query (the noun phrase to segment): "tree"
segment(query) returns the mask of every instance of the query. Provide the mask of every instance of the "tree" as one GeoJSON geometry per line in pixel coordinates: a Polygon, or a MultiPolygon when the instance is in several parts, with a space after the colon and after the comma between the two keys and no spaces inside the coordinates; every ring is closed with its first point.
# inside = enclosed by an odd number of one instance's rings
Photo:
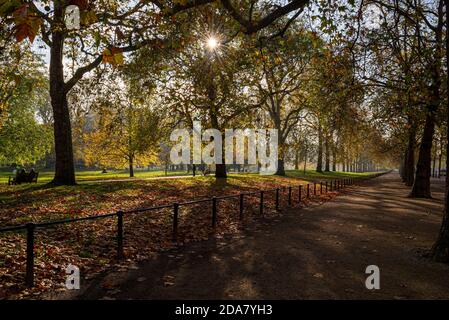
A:
{"type": "MultiPolygon", "coordinates": [[[[177,53],[168,57],[164,72],[161,73],[159,81],[162,82],[161,96],[171,107],[178,120],[178,124],[185,124],[192,127],[194,120],[200,121],[205,128],[214,128],[223,133],[226,128],[235,127],[254,108],[245,89],[248,85],[248,71],[251,66],[247,57],[246,47],[242,46],[243,36],[236,40],[228,39],[218,31],[224,25],[229,22],[229,18],[218,16],[211,10],[203,9],[197,11],[195,16],[191,17],[191,27],[190,31],[192,38],[202,40],[189,42],[177,53]],[[211,47],[206,43],[211,39],[217,42],[216,47],[211,47]],[[213,19],[213,23],[207,22],[213,19]]],[[[224,145],[222,143],[222,163],[215,164],[215,178],[227,178],[224,145]]],[[[145,77],[153,77],[151,70],[145,77]]]]}
{"type": "Polygon", "coordinates": [[[3,124],[0,128],[0,162],[5,163],[25,165],[29,165],[33,164],[44,156],[52,147],[51,130],[51,126],[38,122],[36,116],[38,109],[48,102],[47,98],[48,94],[47,79],[42,73],[42,62],[38,60],[35,56],[28,53],[20,57],[20,64],[15,65],[14,75],[16,80],[15,87],[8,98],[8,107],[4,112],[4,119],[3,124]]]}
{"type": "MultiPolygon", "coordinates": [[[[402,65],[408,68],[413,67],[420,70],[419,89],[422,93],[422,105],[425,110],[425,121],[420,146],[414,182],[410,195],[412,197],[419,197],[430,198],[431,153],[436,121],[436,116],[441,103],[442,63],[443,54],[442,50],[443,28],[444,23],[443,10],[443,0],[434,3],[424,4],[409,0],[393,1],[383,1],[373,0],[368,3],[373,3],[383,10],[381,14],[385,15],[384,24],[387,28],[396,28],[401,27],[402,32],[396,34],[404,37],[405,41],[409,41],[409,45],[404,49],[407,55],[411,50],[414,56],[419,58],[415,66],[409,66],[406,60],[402,65]],[[412,27],[402,29],[402,25],[408,25],[412,27]]],[[[396,53],[396,57],[402,57],[402,53],[396,53]]],[[[396,51],[402,49],[396,47],[396,51]]]]}
{"type": "Polygon", "coordinates": [[[6,117],[7,107],[10,102],[17,94],[17,89],[21,81],[21,74],[16,71],[21,68],[22,61],[24,61],[23,65],[27,66],[32,58],[33,57],[30,53],[25,55],[26,49],[22,48],[19,44],[12,45],[7,47],[5,41],[1,38],[1,32],[0,34],[0,129],[6,117]]]}
{"type": "Polygon", "coordinates": [[[130,3],[116,0],[101,0],[94,3],[87,0],[56,0],[36,1],[16,0],[12,1],[0,0],[0,17],[2,24],[6,22],[18,42],[27,38],[32,42],[39,35],[50,49],[50,66],[49,70],[50,92],[53,113],[56,162],[53,184],[75,184],[75,178],[70,115],[67,95],[81,78],[98,67],[101,63],[122,64],[124,53],[135,51],[142,47],[147,46],[155,49],[171,46],[180,41],[173,36],[177,25],[189,22],[182,14],[193,8],[210,4],[215,5],[229,13],[239,24],[238,31],[250,34],[264,28],[282,16],[301,9],[307,4],[309,0],[293,0],[284,5],[279,5],[275,2],[261,6],[256,2],[251,3],[251,10],[248,17],[240,12],[231,2],[226,0],[218,1],[211,0],[162,2],[147,0],[130,3]],[[69,30],[64,22],[66,8],[70,5],[77,5],[81,13],[82,30],[69,30]],[[66,41],[73,41],[79,48],[71,58],[78,67],[71,75],[65,73],[63,61],[67,54],[65,47],[66,41]],[[259,19],[253,17],[257,12],[259,19]]]}
{"type": "Polygon", "coordinates": [[[95,113],[95,124],[90,132],[86,133],[84,137],[85,146],[84,151],[87,164],[101,166],[105,168],[120,168],[129,167],[130,178],[134,176],[134,168],[136,165],[141,166],[145,166],[156,160],[159,149],[159,143],[164,133],[164,121],[165,117],[162,108],[157,108],[156,104],[150,99],[141,100],[118,96],[111,93],[107,97],[103,96],[101,97],[95,113]]]}
{"type": "Polygon", "coordinates": [[[287,150],[286,142],[289,134],[301,117],[301,112],[306,108],[306,100],[304,90],[305,84],[309,71],[309,65],[314,53],[314,35],[305,30],[298,25],[294,25],[286,32],[282,38],[272,40],[266,43],[263,47],[259,47],[254,54],[254,64],[258,67],[254,68],[253,81],[254,90],[257,91],[258,101],[268,114],[271,120],[273,127],[278,130],[278,166],[276,174],[281,176],[285,175],[285,154],[287,150]]]}
{"type": "MultiPolygon", "coordinates": [[[[445,198],[442,221],[438,237],[431,250],[431,256],[434,260],[449,263],[449,191],[449,178],[446,173],[445,188],[445,198]]],[[[445,8],[445,16],[446,38],[445,42],[446,56],[446,70],[449,70],[449,4],[449,0],[444,0],[445,8]]],[[[449,98],[446,101],[446,142],[449,143],[449,98]]],[[[446,168],[449,168],[449,149],[446,144],[446,168]]],[[[449,77],[446,77],[446,88],[449,88],[449,77]]]]}

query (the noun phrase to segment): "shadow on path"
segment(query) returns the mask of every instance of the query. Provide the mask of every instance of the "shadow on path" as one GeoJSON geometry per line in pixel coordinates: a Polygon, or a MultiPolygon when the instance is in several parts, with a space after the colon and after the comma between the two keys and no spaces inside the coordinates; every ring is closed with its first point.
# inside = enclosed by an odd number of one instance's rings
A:
{"type": "Polygon", "coordinates": [[[440,224],[444,185],[442,181],[434,181],[434,200],[405,198],[409,190],[402,185],[397,174],[392,173],[350,188],[332,201],[314,207],[286,210],[281,218],[261,220],[241,233],[190,245],[177,250],[160,254],[152,260],[141,264],[134,270],[106,275],[92,281],[74,298],[80,299],[324,299],[449,299],[449,266],[428,261],[422,257],[423,251],[431,246],[437,234],[440,224]],[[366,267],[372,264],[379,266],[381,274],[381,290],[368,291],[365,287],[366,267]]]}

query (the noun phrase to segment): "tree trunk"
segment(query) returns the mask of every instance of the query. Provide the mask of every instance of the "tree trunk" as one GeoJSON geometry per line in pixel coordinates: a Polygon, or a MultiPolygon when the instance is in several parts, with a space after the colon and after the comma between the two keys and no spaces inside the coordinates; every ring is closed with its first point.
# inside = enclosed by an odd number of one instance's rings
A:
{"type": "Polygon", "coordinates": [[[295,152],[295,170],[299,170],[299,150],[298,150],[296,151],[295,152]]]}
{"type": "Polygon", "coordinates": [[[410,142],[409,142],[405,152],[402,166],[401,175],[402,180],[405,184],[407,186],[412,186],[414,181],[414,151],[410,146],[410,142]]]}
{"type": "Polygon", "coordinates": [[[303,172],[304,176],[306,174],[307,164],[307,145],[305,146],[304,155],[304,161],[303,172]]]}
{"type": "MultiPolygon", "coordinates": [[[[275,127],[278,131],[278,161],[277,168],[275,174],[276,175],[281,176],[285,176],[285,150],[286,150],[284,133],[281,126],[281,120],[279,116],[279,112],[278,111],[274,117],[272,117],[275,127]]],[[[280,110],[280,107],[278,106],[277,110],[280,110]]]]}
{"type": "MultiPolygon", "coordinates": [[[[207,94],[209,101],[209,109],[210,123],[212,128],[214,129],[221,130],[218,118],[218,113],[216,103],[216,97],[217,99],[216,90],[216,86],[214,80],[216,75],[210,63],[208,63],[204,74],[208,77],[207,90],[207,94]]],[[[227,178],[226,165],[224,159],[225,152],[221,152],[223,156],[221,164],[215,164],[215,178],[227,178]]],[[[221,147],[224,148],[224,143],[221,147]]]]}
{"type": "Polygon", "coordinates": [[[216,164],[215,175],[216,178],[227,178],[226,165],[226,164],[221,163],[223,164],[216,164]]]}
{"type": "Polygon", "coordinates": [[[323,146],[323,138],[321,125],[319,125],[318,130],[318,153],[316,171],[319,172],[323,172],[322,168],[323,146]]]}
{"type": "Polygon", "coordinates": [[[129,175],[130,177],[134,177],[134,167],[133,163],[134,159],[135,158],[131,157],[129,159],[129,175]]]}
{"type": "MultiPolygon", "coordinates": [[[[50,90],[51,104],[53,112],[54,124],[55,156],[55,175],[53,180],[53,184],[58,185],[76,185],[73,155],[71,125],[70,116],[67,99],[67,93],[65,89],[64,79],[63,58],[63,47],[64,37],[62,33],[56,29],[52,34],[52,44],[50,52],[50,90]]],[[[55,10],[54,8],[55,21],[63,22],[63,9],[62,4],[55,3],[55,10]]]]}
{"type": "Polygon", "coordinates": [[[399,174],[403,182],[405,182],[405,160],[407,156],[405,152],[404,155],[403,160],[399,161],[399,174]]]}
{"type": "MultiPolygon", "coordinates": [[[[428,101],[426,119],[423,135],[420,148],[419,156],[415,178],[415,181],[410,197],[418,197],[431,198],[430,185],[430,177],[431,155],[433,138],[435,127],[435,119],[437,111],[441,102],[440,96],[441,80],[442,41],[442,32],[443,24],[438,24],[438,27],[435,31],[435,52],[432,60],[429,66],[429,72],[431,76],[431,83],[429,88],[430,94],[428,101]]],[[[440,6],[438,12],[439,15],[443,13],[442,2],[440,2],[440,6]]],[[[443,21],[443,17],[439,17],[439,21],[443,21]]]]}
{"type": "MultiPolygon", "coordinates": [[[[449,143],[449,124],[446,127],[446,169],[445,192],[445,202],[443,212],[443,218],[438,238],[431,250],[431,257],[436,261],[448,263],[449,261],[449,191],[449,177],[447,171],[449,167],[449,149],[447,144],[449,143]]],[[[449,70],[449,4],[449,0],[444,0],[446,11],[445,16],[446,14],[446,70],[449,70]]],[[[446,123],[449,123],[449,101],[446,99],[446,123]]],[[[447,83],[446,84],[447,88],[449,88],[449,77],[446,78],[447,83]]]]}
{"type": "Polygon", "coordinates": [[[415,155],[416,133],[416,126],[412,124],[409,131],[408,136],[408,141],[403,170],[403,173],[405,185],[411,187],[415,179],[415,155]]]}
{"type": "Polygon", "coordinates": [[[277,170],[275,174],[275,175],[284,176],[286,175],[285,172],[284,160],[282,159],[278,159],[278,165],[277,170]]]}
{"type": "Polygon", "coordinates": [[[335,147],[334,145],[332,148],[332,171],[337,171],[337,159],[335,147]]]}
{"type": "Polygon", "coordinates": [[[435,113],[432,111],[427,112],[424,130],[419,151],[419,155],[415,177],[415,179],[411,193],[409,197],[418,198],[431,198],[430,184],[431,164],[431,156],[432,142],[434,133],[435,125],[435,113]]]}
{"type": "Polygon", "coordinates": [[[330,157],[329,140],[329,136],[326,135],[325,142],[325,157],[326,155],[325,164],[325,171],[328,172],[330,171],[330,157]]]}
{"type": "Polygon", "coordinates": [[[432,177],[436,177],[436,155],[437,157],[436,152],[436,143],[433,149],[433,155],[432,172],[432,177]]]}

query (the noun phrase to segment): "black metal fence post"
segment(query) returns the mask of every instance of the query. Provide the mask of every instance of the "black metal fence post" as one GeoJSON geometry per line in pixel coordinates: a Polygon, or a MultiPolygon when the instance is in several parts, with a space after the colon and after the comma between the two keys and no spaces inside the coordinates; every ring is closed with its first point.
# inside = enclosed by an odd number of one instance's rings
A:
{"type": "Polygon", "coordinates": [[[117,259],[120,260],[122,259],[124,254],[123,253],[123,213],[122,211],[118,211],[117,214],[117,259]]]}
{"type": "Polygon", "coordinates": [[[244,207],[244,195],[242,192],[239,197],[239,219],[241,220],[243,219],[244,207]]]}
{"type": "Polygon", "coordinates": [[[291,206],[292,204],[292,188],[290,185],[288,188],[288,205],[291,206]]]}
{"type": "Polygon", "coordinates": [[[27,255],[26,266],[26,285],[30,288],[34,286],[34,238],[35,224],[33,223],[29,223],[26,225],[27,233],[27,246],[26,251],[27,255]]]}
{"type": "Polygon", "coordinates": [[[325,184],[325,191],[327,194],[328,190],[328,181],[326,181],[325,184]]]}
{"type": "Polygon", "coordinates": [[[310,196],[310,186],[311,185],[307,184],[307,198],[311,197],[310,196]]]}
{"type": "Polygon", "coordinates": [[[320,195],[324,194],[323,193],[323,182],[320,182],[320,195]]]}
{"type": "Polygon", "coordinates": [[[276,188],[276,199],[275,204],[276,210],[279,210],[280,194],[280,189],[278,188],[276,188]]]}
{"type": "Polygon", "coordinates": [[[260,215],[263,215],[264,207],[264,191],[260,191],[260,207],[259,209],[260,215]]]}
{"type": "Polygon", "coordinates": [[[216,228],[217,212],[217,201],[216,197],[213,197],[212,200],[212,227],[216,228]]]}
{"type": "Polygon", "coordinates": [[[314,194],[316,197],[316,187],[317,183],[315,181],[314,183],[314,194]]]}
{"type": "Polygon", "coordinates": [[[179,205],[178,203],[174,203],[173,206],[173,237],[172,237],[174,242],[178,241],[177,240],[178,232],[178,219],[179,209],[179,205]]]}

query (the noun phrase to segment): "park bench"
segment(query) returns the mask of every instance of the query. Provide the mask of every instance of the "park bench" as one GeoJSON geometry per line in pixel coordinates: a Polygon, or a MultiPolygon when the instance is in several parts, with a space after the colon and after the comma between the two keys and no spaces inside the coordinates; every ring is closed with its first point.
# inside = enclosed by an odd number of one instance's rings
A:
{"type": "Polygon", "coordinates": [[[23,183],[37,183],[39,172],[36,172],[32,171],[30,172],[26,172],[21,174],[19,173],[14,177],[9,176],[8,181],[8,185],[15,185],[23,183]]]}

